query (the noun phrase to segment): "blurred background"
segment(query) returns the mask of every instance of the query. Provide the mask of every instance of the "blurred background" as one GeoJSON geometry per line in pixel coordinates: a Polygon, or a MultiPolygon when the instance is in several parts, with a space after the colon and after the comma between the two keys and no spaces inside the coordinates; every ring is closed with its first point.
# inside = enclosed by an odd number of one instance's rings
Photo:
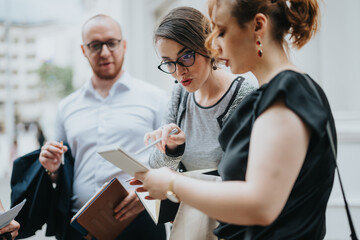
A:
{"type": "MultiPolygon", "coordinates": [[[[206,0],[60,0],[0,0],[0,198],[7,210],[10,206],[10,179],[13,159],[36,149],[45,141],[53,139],[53,128],[58,101],[78,88],[91,76],[91,70],[80,49],[82,24],[93,15],[100,13],[109,14],[121,23],[128,47],[124,67],[134,76],[145,80],[170,92],[173,84],[171,77],[156,70],[160,61],[153,47],[152,33],[159,19],[171,9],[178,6],[192,6],[206,13],[206,0]]],[[[358,186],[360,182],[360,97],[358,90],[360,86],[360,43],[360,1],[356,0],[338,1],[337,0],[321,1],[322,17],[320,31],[312,41],[299,51],[290,51],[293,61],[301,68],[308,73],[324,88],[334,112],[338,135],[338,162],[357,231],[360,232],[360,190],[358,186]]],[[[326,239],[349,239],[349,230],[338,181],[336,180],[327,211],[327,232],[326,239]]],[[[43,230],[31,239],[45,239],[43,230]]]]}

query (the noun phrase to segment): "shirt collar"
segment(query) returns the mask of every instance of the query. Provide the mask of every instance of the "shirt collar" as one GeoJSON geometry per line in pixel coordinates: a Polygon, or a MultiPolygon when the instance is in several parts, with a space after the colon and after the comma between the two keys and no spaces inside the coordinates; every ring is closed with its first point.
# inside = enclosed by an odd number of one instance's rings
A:
{"type": "Polygon", "coordinates": [[[132,87],[133,82],[130,75],[127,71],[124,70],[124,71],[120,78],[115,82],[110,91],[113,91],[113,89],[120,89],[118,88],[124,89],[124,87],[128,90],[130,90],[132,87]]]}
{"type": "MultiPolygon", "coordinates": [[[[109,92],[109,96],[113,95],[118,89],[127,90],[131,90],[133,82],[132,81],[130,74],[126,71],[124,69],[124,71],[120,78],[114,83],[109,92]]],[[[85,83],[84,87],[85,93],[90,93],[94,95],[98,95],[98,94],[95,90],[91,80],[91,78],[85,83]]]]}

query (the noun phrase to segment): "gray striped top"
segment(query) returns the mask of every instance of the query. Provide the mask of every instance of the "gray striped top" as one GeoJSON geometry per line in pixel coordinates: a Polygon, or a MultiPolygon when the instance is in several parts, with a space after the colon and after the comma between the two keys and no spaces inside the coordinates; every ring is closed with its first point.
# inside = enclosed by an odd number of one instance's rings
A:
{"type": "MultiPolygon", "coordinates": [[[[257,83],[250,79],[245,79],[238,90],[236,91],[239,80],[236,78],[227,91],[217,103],[209,107],[200,106],[196,101],[193,93],[187,94],[186,108],[182,120],[180,128],[186,133],[186,145],[183,153],[176,157],[167,156],[155,148],[150,156],[149,163],[152,168],[158,168],[166,166],[174,170],[177,168],[180,161],[183,163],[187,170],[194,170],[210,168],[217,168],[223,153],[218,142],[218,137],[223,123],[243,99],[247,95],[257,88],[257,83]]],[[[174,87],[172,94],[171,100],[168,106],[168,110],[162,125],[172,123],[176,123],[181,111],[179,108],[179,99],[181,95],[182,87],[180,84],[174,87]]]]}

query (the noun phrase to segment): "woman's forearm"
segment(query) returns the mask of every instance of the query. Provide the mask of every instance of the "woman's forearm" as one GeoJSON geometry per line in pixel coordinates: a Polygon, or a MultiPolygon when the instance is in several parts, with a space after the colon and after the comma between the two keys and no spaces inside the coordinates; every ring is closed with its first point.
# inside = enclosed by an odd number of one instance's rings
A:
{"type": "Polygon", "coordinates": [[[175,179],[174,186],[174,191],[183,202],[193,207],[198,209],[211,217],[221,221],[241,225],[265,225],[269,224],[269,217],[266,210],[268,206],[261,201],[258,201],[255,193],[251,191],[251,187],[244,182],[239,181],[217,182],[209,182],[190,178],[183,176],[179,176],[175,179]]]}

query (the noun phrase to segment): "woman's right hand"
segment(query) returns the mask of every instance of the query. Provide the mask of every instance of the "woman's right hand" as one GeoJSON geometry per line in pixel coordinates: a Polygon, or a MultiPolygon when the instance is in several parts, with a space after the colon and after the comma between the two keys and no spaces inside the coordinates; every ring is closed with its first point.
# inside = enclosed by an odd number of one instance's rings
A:
{"type": "Polygon", "coordinates": [[[157,149],[158,149],[163,153],[165,153],[165,147],[166,145],[169,150],[173,150],[176,148],[180,145],[184,144],[186,139],[185,133],[182,131],[180,127],[173,123],[172,123],[165,125],[156,130],[152,132],[146,133],[144,137],[144,141],[145,145],[148,145],[150,140],[152,141],[156,141],[158,139],[162,137],[162,141],[155,145],[157,149]],[[169,134],[173,129],[177,129],[179,131],[178,132],[169,136],[169,134]]]}
{"type": "Polygon", "coordinates": [[[61,164],[61,155],[67,151],[68,149],[67,147],[62,145],[61,143],[54,141],[50,141],[45,144],[41,149],[41,154],[40,152],[39,160],[42,166],[50,172],[57,172],[61,164]]]}

